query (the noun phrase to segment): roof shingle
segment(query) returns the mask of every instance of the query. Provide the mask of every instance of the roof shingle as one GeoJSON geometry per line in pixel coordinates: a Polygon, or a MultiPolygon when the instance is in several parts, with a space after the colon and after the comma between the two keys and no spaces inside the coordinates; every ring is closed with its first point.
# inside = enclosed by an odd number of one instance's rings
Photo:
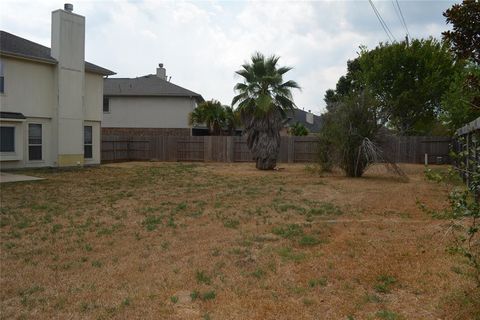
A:
{"type": "MultiPolygon", "coordinates": [[[[0,54],[5,55],[34,60],[46,63],[56,64],[59,62],[51,56],[51,49],[39,44],[17,36],[7,32],[0,30],[0,54]]],[[[85,71],[86,71],[103,75],[112,75],[116,74],[112,71],[86,61],[85,64],[85,71]]]]}
{"type": "Polygon", "coordinates": [[[204,101],[203,97],[199,94],[169,82],[155,75],[147,75],[136,78],[108,78],[104,80],[104,95],[109,96],[156,96],[179,97],[191,97],[196,99],[200,102],[204,101]]]}

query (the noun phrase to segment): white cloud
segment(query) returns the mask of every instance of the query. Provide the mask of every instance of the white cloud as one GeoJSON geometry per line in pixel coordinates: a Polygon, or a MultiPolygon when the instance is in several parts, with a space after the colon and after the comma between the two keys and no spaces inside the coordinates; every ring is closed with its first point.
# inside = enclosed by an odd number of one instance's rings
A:
{"type": "MultiPolygon", "coordinates": [[[[153,73],[158,63],[163,62],[173,82],[203,95],[205,99],[215,98],[227,104],[232,101],[234,84],[241,80],[233,74],[256,51],[281,56],[280,64],[295,67],[286,75],[301,84],[303,91],[294,93],[297,105],[318,113],[323,109],[323,97],[326,89],[334,87],[338,77],[345,73],[347,59],[355,58],[360,43],[372,48],[380,41],[386,41],[386,36],[367,2],[341,1],[308,2],[300,1],[251,1],[247,2],[199,1],[101,1],[74,1],[74,12],[85,15],[87,23],[86,48],[86,57],[90,61],[115,71],[122,77],[133,77],[153,73]]],[[[0,2],[0,25],[2,29],[45,45],[50,44],[50,12],[63,6],[64,1],[7,1],[0,2]]],[[[401,2],[404,14],[413,36],[438,36],[446,28],[440,12],[451,6],[451,2],[429,3],[433,10],[423,10],[430,5],[424,2],[401,2]],[[418,12],[420,6],[424,12],[418,12]]],[[[404,32],[390,3],[374,1],[396,36],[400,38],[404,32]]]]}

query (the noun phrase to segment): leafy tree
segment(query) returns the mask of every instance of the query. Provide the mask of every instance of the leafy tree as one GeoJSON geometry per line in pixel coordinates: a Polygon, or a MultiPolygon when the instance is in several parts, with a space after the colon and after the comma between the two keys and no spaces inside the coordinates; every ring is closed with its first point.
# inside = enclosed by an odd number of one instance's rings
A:
{"type": "Polygon", "coordinates": [[[465,0],[460,4],[456,4],[442,14],[446,19],[447,23],[453,24],[453,30],[444,32],[442,33],[443,39],[450,43],[452,47],[452,49],[460,59],[469,59],[476,63],[477,65],[480,64],[480,2],[475,0],[465,0]]]}
{"type": "Polygon", "coordinates": [[[289,131],[290,135],[295,136],[306,136],[309,134],[309,130],[301,123],[300,122],[296,122],[296,123],[290,126],[289,131]]]}
{"type": "Polygon", "coordinates": [[[379,106],[378,121],[402,134],[429,134],[437,125],[437,118],[441,105],[441,97],[448,89],[452,78],[456,71],[461,69],[461,64],[455,63],[454,59],[447,46],[432,38],[427,40],[421,39],[416,39],[410,42],[405,41],[391,44],[380,43],[375,49],[371,50],[362,47],[359,57],[347,62],[347,74],[339,79],[334,92],[327,91],[325,98],[328,110],[332,109],[342,98],[369,88],[372,94],[372,98],[376,100],[379,106]]]}
{"type": "Polygon", "coordinates": [[[442,97],[442,109],[441,118],[448,126],[451,133],[465,124],[475,119],[480,116],[480,5],[479,1],[464,0],[462,4],[456,4],[442,14],[446,17],[447,23],[453,24],[453,30],[449,31],[443,32],[443,39],[451,46],[451,50],[455,53],[459,64],[463,64],[465,59],[465,67],[457,72],[448,90],[442,97]]]}
{"type": "Polygon", "coordinates": [[[347,176],[356,177],[361,177],[367,167],[373,161],[369,157],[370,152],[364,147],[369,146],[374,146],[374,142],[381,125],[379,125],[377,119],[378,107],[375,100],[365,91],[350,94],[349,96],[344,96],[334,109],[323,115],[323,125],[319,134],[319,162],[323,169],[329,171],[334,164],[338,164],[345,172],[347,176]]]}
{"type": "Polygon", "coordinates": [[[362,82],[371,89],[375,99],[379,102],[381,110],[381,120],[401,133],[409,135],[416,134],[429,134],[437,121],[437,115],[441,105],[441,97],[447,90],[453,76],[460,66],[454,63],[454,60],[446,45],[441,43],[431,37],[428,41],[415,39],[409,43],[405,41],[391,44],[381,44],[371,51],[362,51],[359,61],[360,65],[362,82]]]}
{"type": "Polygon", "coordinates": [[[452,134],[457,129],[479,117],[480,117],[480,66],[471,63],[456,74],[448,90],[442,97],[442,108],[441,119],[447,124],[452,134]]]}
{"type": "Polygon", "coordinates": [[[225,111],[225,107],[218,101],[214,99],[200,103],[189,115],[189,125],[196,125],[205,124],[208,128],[211,135],[220,135],[224,126],[226,118],[225,111]]]}
{"type": "Polygon", "coordinates": [[[256,161],[256,169],[269,170],[275,169],[280,145],[280,131],[283,126],[283,120],[286,116],[286,111],[291,110],[295,107],[290,89],[300,88],[296,82],[291,80],[283,82],[283,75],[291,70],[291,67],[277,67],[279,57],[275,56],[266,57],[260,53],[254,53],[251,58],[251,62],[242,65],[242,69],[235,72],[243,78],[243,82],[235,84],[234,90],[238,93],[232,100],[232,106],[237,106],[247,139],[247,144],[256,161]]]}

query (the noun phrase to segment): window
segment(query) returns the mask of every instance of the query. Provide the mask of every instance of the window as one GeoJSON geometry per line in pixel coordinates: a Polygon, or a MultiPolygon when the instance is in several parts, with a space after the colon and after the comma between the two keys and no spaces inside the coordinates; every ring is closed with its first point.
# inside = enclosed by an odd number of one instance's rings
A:
{"type": "Polygon", "coordinates": [[[15,128],[13,127],[1,126],[0,129],[0,152],[15,152],[15,128]]]}
{"type": "Polygon", "coordinates": [[[3,65],[3,61],[0,60],[0,93],[4,93],[4,78],[3,65]]]}
{"type": "Polygon", "coordinates": [[[103,112],[105,113],[109,113],[110,111],[109,102],[109,98],[104,96],[103,101],[103,112]]]}
{"type": "Polygon", "coordinates": [[[29,160],[42,160],[42,125],[40,124],[29,124],[28,127],[28,144],[29,160]]]}
{"type": "Polygon", "coordinates": [[[85,158],[89,159],[93,157],[93,149],[92,130],[92,126],[84,126],[84,158],[85,158]]]}

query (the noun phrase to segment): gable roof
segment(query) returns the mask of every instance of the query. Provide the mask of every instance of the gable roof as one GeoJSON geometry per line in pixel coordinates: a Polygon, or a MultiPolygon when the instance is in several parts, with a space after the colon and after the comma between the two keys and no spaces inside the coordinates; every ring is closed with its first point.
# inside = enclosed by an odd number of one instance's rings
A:
{"type": "Polygon", "coordinates": [[[145,96],[168,97],[191,97],[200,102],[204,101],[203,97],[199,94],[174,84],[155,75],[147,75],[142,77],[132,78],[110,78],[104,79],[104,96],[145,96]]]}
{"type": "Polygon", "coordinates": [[[289,126],[293,125],[298,122],[304,125],[309,131],[310,132],[315,133],[319,132],[322,126],[322,119],[321,117],[314,114],[313,115],[313,124],[307,122],[306,119],[308,112],[305,111],[300,109],[294,109],[294,111],[292,112],[287,112],[287,118],[286,125],[289,126]]]}
{"type": "MultiPolygon", "coordinates": [[[[39,44],[17,36],[7,32],[0,30],[0,54],[2,55],[9,56],[31,60],[42,62],[43,63],[56,64],[59,62],[51,56],[51,49],[39,44]]],[[[114,72],[89,62],[85,61],[85,71],[102,75],[111,75],[115,74],[114,72]]]]}

